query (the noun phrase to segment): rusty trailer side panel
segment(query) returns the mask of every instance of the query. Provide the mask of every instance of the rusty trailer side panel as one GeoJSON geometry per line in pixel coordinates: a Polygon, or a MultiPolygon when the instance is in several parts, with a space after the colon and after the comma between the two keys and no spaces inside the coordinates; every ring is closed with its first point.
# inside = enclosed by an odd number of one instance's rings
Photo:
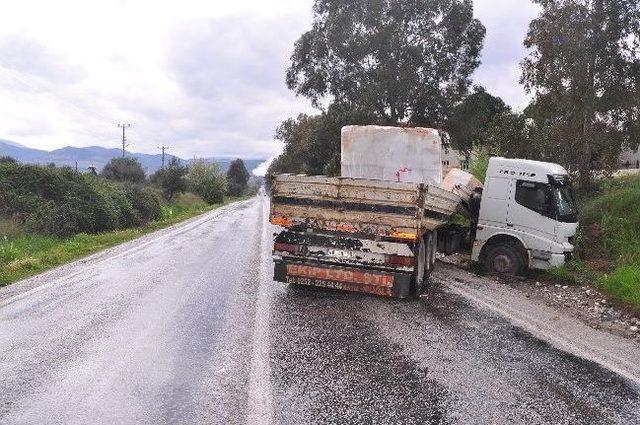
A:
{"type": "Polygon", "coordinates": [[[272,187],[271,222],[284,227],[291,227],[302,225],[315,230],[341,232],[365,235],[373,237],[387,237],[403,239],[414,239],[427,230],[434,230],[446,224],[450,216],[455,213],[460,202],[458,196],[437,187],[417,183],[397,182],[337,177],[292,175],[276,175],[272,187]]]}

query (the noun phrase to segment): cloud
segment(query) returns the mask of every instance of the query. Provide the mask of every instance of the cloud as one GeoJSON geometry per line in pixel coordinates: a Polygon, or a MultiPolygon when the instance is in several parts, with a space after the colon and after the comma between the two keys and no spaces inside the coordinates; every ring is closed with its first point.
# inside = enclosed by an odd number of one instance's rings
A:
{"type": "MultiPolygon", "coordinates": [[[[128,137],[134,151],[155,152],[158,144],[173,146],[172,153],[185,157],[221,155],[268,158],[278,153],[283,146],[272,138],[276,126],[286,118],[313,111],[308,101],[294,96],[285,86],[284,75],[295,40],[311,26],[312,0],[237,0],[233,2],[210,0],[182,0],[178,2],[160,2],[149,0],[106,0],[99,2],[72,0],[23,0],[3,6],[0,22],[0,137],[38,148],[51,149],[67,145],[84,146],[93,145],[118,146],[120,135],[116,124],[124,121],[132,124],[128,137]]],[[[474,80],[515,107],[526,103],[527,98],[519,84],[519,63],[526,53],[522,45],[528,23],[536,14],[536,8],[526,0],[475,0],[476,12],[488,29],[482,64],[474,80]]]]}
{"type": "Polygon", "coordinates": [[[9,7],[0,18],[0,122],[0,136],[34,147],[49,149],[66,145],[117,145],[119,136],[116,124],[123,121],[132,123],[128,137],[134,150],[153,153],[159,144],[173,146],[172,152],[185,157],[222,155],[268,158],[281,149],[280,143],[273,140],[274,130],[281,121],[302,111],[312,111],[309,102],[295,97],[284,85],[284,74],[295,39],[310,25],[311,2],[298,0],[218,2],[214,1],[184,0],[178,4],[146,1],[105,1],[95,8],[70,0],[60,0],[54,7],[36,0],[24,0],[9,7]],[[49,15],[47,20],[32,18],[29,10],[39,6],[49,15]]]}
{"type": "Polygon", "coordinates": [[[48,81],[63,84],[76,82],[83,78],[83,72],[81,68],[72,64],[62,56],[54,52],[41,43],[35,40],[16,35],[12,35],[0,40],[0,55],[2,66],[7,69],[31,76],[39,77],[48,81]]]}
{"type": "Polygon", "coordinates": [[[528,104],[529,99],[519,82],[521,74],[520,63],[528,53],[523,44],[530,21],[536,17],[539,12],[538,6],[527,0],[476,0],[474,4],[475,14],[483,23],[487,29],[487,33],[482,54],[482,63],[474,76],[475,83],[483,85],[491,93],[499,96],[513,107],[520,109],[528,104]]]}

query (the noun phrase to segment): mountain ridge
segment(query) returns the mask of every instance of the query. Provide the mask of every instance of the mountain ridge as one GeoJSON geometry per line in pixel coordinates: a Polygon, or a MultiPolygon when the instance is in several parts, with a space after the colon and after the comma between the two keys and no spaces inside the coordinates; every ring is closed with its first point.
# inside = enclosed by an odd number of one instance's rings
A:
{"type": "MultiPolygon", "coordinates": [[[[89,167],[95,167],[99,172],[110,159],[123,155],[121,149],[98,146],[79,147],[67,146],[49,151],[45,150],[30,148],[12,141],[0,139],[0,156],[9,156],[20,162],[43,165],[52,163],[58,166],[68,166],[75,167],[77,160],[78,170],[85,170],[89,167]]],[[[148,174],[152,174],[162,166],[162,155],[131,152],[126,151],[126,155],[137,159],[148,174]]],[[[225,171],[235,157],[210,157],[202,159],[211,162],[218,162],[225,171]]],[[[267,159],[250,159],[242,158],[250,173],[267,159]]],[[[175,157],[186,163],[193,160],[186,160],[174,155],[166,154],[165,158],[166,162],[175,157]]]]}

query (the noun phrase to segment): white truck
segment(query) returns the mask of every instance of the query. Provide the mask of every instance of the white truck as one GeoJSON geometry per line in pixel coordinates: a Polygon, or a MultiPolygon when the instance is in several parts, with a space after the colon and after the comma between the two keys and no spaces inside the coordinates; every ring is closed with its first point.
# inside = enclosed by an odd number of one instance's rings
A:
{"type": "Polygon", "coordinates": [[[367,126],[348,126],[342,130],[342,164],[341,177],[293,175],[276,175],[272,183],[270,222],[286,229],[275,237],[273,251],[275,280],[292,284],[325,287],[402,298],[418,295],[427,288],[429,276],[435,265],[436,250],[452,255],[466,243],[472,246],[472,259],[481,263],[494,272],[516,274],[528,268],[544,269],[562,264],[573,252],[573,239],[577,227],[576,212],[567,172],[559,165],[516,159],[491,158],[483,191],[477,186],[442,181],[441,142],[438,131],[432,129],[367,126]],[[450,225],[449,220],[457,212],[468,214],[471,225],[466,229],[450,225]]]}

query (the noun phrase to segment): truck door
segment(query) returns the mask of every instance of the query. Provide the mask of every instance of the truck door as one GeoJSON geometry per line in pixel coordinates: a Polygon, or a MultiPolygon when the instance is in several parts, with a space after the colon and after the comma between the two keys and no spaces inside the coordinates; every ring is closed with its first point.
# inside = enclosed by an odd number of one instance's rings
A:
{"type": "Polygon", "coordinates": [[[487,225],[504,228],[506,223],[508,223],[510,191],[509,185],[511,180],[501,177],[490,177],[487,180],[484,192],[483,192],[479,218],[480,223],[487,225]]]}
{"type": "Polygon", "coordinates": [[[521,234],[530,249],[549,251],[552,243],[556,237],[556,229],[555,210],[549,185],[544,183],[516,180],[513,187],[509,211],[508,225],[521,234]]]}

